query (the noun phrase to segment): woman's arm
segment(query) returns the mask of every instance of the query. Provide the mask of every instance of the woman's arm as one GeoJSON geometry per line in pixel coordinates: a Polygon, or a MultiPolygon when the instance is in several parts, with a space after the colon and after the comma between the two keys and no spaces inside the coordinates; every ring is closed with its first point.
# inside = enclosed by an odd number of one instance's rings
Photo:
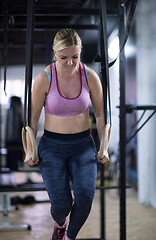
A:
{"type": "MultiPolygon", "coordinates": [[[[99,137],[100,143],[101,141],[101,139],[104,133],[106,122],[105,124],[104,108],[103,91],[101,82],[97,74],[93,70],[89,68],[88,71],[88,82],[90,90],[90,95],[93,108],[94,113],[96,120],[96,124],[99,137]]],[[[107,161],[108,161],[108,154],[106,150],[106,155],[101,159],[100,160],[99,151],[97,155],[97,160],[103,163],[107,161]]]]}
{"type": "MultiPolygon", "coordinates": [[[[48,91],[49,87],[48,79],[46,74],[43,70],[36,78],[34,83],[32,92],[31,97],[31,115],[30,126],[32,129],[34,133],[34,134],[36,138],[37,132],[38,123],[40,116],[41,112],[44,105],[46,95],[48,91]]],[[[27,136],[27,151],[25,161],[28,165],[32,166],[38,163],[38,156],[35,162],[32,161],[32,148],[30,139],[28,133],[27,136]]]]}

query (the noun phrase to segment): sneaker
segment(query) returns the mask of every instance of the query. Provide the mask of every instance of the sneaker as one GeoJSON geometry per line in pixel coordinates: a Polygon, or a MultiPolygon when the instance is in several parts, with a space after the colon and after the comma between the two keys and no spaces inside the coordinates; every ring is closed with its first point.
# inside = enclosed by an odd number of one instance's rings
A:
{"type": "Polygon", "coordinates": [[[52,239],[50,240],[64,240],[65,239],[65,235],[67,223],[65,221],[65,223],[62,227],[58,226],[58,225],[55,221],[54,226],[54,231],[52,237],[52,239]]]}

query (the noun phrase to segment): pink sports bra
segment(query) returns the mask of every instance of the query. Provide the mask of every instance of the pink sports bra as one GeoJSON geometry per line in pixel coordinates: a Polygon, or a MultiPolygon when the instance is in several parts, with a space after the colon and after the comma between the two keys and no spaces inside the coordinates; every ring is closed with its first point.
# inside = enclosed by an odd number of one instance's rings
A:
{"type": "Polygon", "coordinates": [[[90,97],[89,90],[86,73],[84,64],[81,63],[79,64],[80,78],[81,87],[80,92],[78,96],[74,98],[67,98],[61,95],[59,89],[57,76],[56,65],[55,63],[52,63],[50,67],[51,71],[51,76],[49,90],[47,95],[46,98],[44,108],[45,106],[45,112],[52,115],[59,116],[73,116],[81,114],[87,111],[88,107],[89,107],[90,97]]]}

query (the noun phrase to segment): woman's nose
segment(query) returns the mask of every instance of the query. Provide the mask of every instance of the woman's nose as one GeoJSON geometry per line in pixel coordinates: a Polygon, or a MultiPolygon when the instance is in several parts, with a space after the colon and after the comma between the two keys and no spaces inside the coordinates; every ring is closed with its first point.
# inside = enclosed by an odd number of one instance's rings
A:
{"type": "Polygon", "coordinates": [[[73,63],[72,59],[69,59],[67,62],[68,65],[72,65],[73,63]]]}

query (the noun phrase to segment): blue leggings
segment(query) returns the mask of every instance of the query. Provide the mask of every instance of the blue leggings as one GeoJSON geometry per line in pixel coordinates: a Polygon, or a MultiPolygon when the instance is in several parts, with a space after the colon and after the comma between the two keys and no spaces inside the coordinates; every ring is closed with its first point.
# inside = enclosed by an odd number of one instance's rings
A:
{"type": "Polygon", "coordinates": [[[50,199],[51,205],[51,214],[54,220],[61,226],[65,221],[65,219],[70,212],[70,217],[67,232],[67,236],[71,239],[75,239],[79,231],[85,222],[90,212],[95,191],[96,183],[97,169],[96,154],[96,150],[93,138],[90,134],[90,129],[83,132],[74,134],[62,134],[50,132],[45,130],[39,144],[38,151],[40,160],[39,164],[44,183],[50,199]],[[72,182],[74,202],[72,196],[70,183],[72,182]]]}

